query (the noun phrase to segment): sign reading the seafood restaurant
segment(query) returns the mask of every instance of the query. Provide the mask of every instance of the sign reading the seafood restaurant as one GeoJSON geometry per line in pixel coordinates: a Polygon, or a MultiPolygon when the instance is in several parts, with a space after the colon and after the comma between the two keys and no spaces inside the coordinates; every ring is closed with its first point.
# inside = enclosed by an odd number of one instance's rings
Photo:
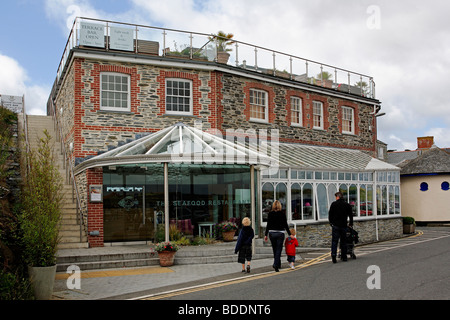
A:
{"type": "Polygon", "coordinates": [[[100,24],[95,24],[91,23],[81,22],[80,25],[80,33],[79,44],[83,46],[100,47],[104,48],[105,46],[104,30],[104,26],[100,24]]]}

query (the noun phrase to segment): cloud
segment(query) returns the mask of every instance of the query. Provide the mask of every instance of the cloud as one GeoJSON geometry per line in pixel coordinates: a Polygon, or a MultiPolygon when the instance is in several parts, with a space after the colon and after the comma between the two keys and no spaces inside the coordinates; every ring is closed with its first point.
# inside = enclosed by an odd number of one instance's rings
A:
{"type": "Polygon", "coordinates": [[[19,96],[25,96],[25,106],[27,114],[38,114],[42,115],[46,114],[46,104],[50,90],[50,86],[38,85],[28,85],[30,79],[25,69],[14,59],[0,53],[0,65],[2,66],[0,69],[0,94],[19,96]]]}
{"type": "Polygon", "coordinates": [[[448,127],[446,128],[433,128],[427,131],[425,135],[426,136],[433,136],[435,145],[441,148],[445,148],[450,146],[450,136],[448,133],[448,127]]]}

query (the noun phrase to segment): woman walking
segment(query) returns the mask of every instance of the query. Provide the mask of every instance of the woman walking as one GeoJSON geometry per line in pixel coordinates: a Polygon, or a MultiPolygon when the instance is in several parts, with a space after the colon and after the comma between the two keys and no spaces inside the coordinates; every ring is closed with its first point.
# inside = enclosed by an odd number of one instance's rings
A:
{"type": "Polygon", "coordinates": [[[270,239],[274,256],[273,267],[277,273],[281,267],[281,253],[282,253],[285,236],[284,232],[285,230],[290,237],[291,234],[287,222],[286,216],[282,211],[282,207],[280,202],[277,199],[272,206],[272,211],[268,215],[267,226],[265,232],[265,236],[264,241],[267,241],[268,235],[270,239]]]}

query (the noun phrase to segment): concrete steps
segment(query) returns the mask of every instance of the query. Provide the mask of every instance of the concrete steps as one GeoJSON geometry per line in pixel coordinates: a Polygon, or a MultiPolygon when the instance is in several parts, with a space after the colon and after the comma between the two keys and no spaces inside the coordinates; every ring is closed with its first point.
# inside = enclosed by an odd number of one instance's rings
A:
{"type": "Polygon", "coordinates": [[[56,141],[56,131],[55,133],[53,118],[50,116],[27,115],[28,131],[28,138],[31,148],[37,148],[40,138],[45,138],[44,130],[46,129],[52,138],[51,142],[53,147],[56,158],[56,164],[62,177],[64,182],[63,189],[62,212],[60,232],[60,242],[58,246],[61,249],[65,249],[88,248],[87,237],[83,229],[80,241],[80,228],[77,215],[76,203],[73,198],[73,189],[70,181],[66,181],[66,171],[64,168],[64,160],[61,151],[61,147],[60,143],[56,141]]]}
{"type": "MultiPolygon", "coordinates": [[[[133,245],[129,246],[110,246],[99,248],[82,249],[74,250],[68,249],[66,250],[62,249],[58,251],[57,262],[57,272],[65,272],[70,265],[77,265],[82,271],[100,269],[141,267],[146,266],[159,265],[159,259],[156,252],[152,255],[151,245],[142,245],[136,246],[133,245]]],[[[211,245],[193,246],[184,246],[176,253],[174,263],[176,265],[225,263],[230,262],[237,262],[237,254],[233,254],[236,242],[234,241],[229,243],[220,243],[211,245]]],[[[273,257],[271,245],[267,244],[263,244],[263,240],[257,239],[255,249],[253,260],[271,258],[273,257]]]]}

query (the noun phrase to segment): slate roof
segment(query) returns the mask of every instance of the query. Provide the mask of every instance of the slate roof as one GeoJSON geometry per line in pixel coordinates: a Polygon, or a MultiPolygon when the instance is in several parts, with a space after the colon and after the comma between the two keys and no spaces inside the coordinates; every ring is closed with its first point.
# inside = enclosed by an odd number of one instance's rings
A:
{"type": "Polygon", "coordinates": [[[444,150],[437,147],[424,151],[423,150],[421,155],[414,159],[404,163],[401,167],[401,175],[412,174],[419,174],[442,173],[450,173],[450,153],[444,150]]]}

